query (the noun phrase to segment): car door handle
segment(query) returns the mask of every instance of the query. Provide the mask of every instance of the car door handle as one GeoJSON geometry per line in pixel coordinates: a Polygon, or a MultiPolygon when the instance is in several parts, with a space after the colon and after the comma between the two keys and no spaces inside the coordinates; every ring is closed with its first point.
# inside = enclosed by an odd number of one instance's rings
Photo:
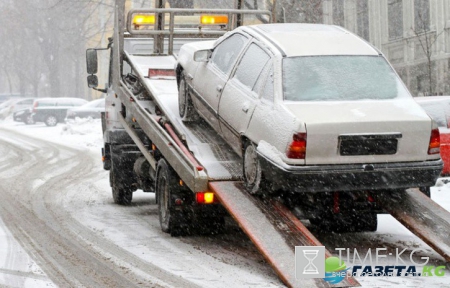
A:
{"type": "Polygon", "coordinates": [[[247,113],[249,109],[249,105],[250,104],[246,103],[242,106],[242,111],[245,113],[247,113]]]}
{"type": "Polygon", "coordinates": [[[223,88],[221,85],[218,85],[216,88],[216,89],[218,92],[222,92],[223,88]]]}

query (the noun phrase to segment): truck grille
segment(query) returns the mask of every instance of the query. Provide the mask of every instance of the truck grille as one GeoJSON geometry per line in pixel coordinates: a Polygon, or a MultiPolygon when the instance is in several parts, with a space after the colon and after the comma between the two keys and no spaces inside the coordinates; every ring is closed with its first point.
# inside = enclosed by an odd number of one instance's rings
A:
{"type": "Polygon", "coordinates": [[[339,135],[339,149],[340,155],[345,156],[375,155],[389,155],[396,154],[397,150],[398,143],[398,139],[403,136],[399,133],[392,134],[387,134],[365,135],[339,135]]]}

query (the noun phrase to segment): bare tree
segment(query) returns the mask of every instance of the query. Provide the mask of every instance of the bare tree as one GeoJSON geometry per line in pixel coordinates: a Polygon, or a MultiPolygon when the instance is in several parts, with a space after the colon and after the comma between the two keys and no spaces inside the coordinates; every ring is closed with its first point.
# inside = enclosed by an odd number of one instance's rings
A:
{"type": "Polygon", "coordinates": [[[426,9],[420,9],[424,7],[415,7],[415,25],[411,29],[415,35],[426,58],[427,74],[428,83],[429,89],[428,91],[430,95],[434,95],[436,92],[434,88],[433,81],[433,63],[432,59],[433,53],[433,47],[442,33],[444,32],[444,29],[438,33],[434,33],[429,31],[429,16],[427,13],[430,11],[426,9]]]}

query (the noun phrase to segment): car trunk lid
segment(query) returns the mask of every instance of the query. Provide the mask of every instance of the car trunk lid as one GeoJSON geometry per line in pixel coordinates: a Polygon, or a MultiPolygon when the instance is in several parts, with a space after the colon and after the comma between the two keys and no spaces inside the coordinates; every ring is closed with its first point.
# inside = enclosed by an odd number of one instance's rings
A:
{"type": "Polygon", "coordinates": [[[301,121],[305,123],[307,134],[307,143],[305,165],[328,164],[373,163],[419,161],[426,160],[430,157],[427,153],[430,139],[431,126],[431,120],[425,112],[411,99],[378,100],[311,102],[285,102],[286,107],[301,121]]]}

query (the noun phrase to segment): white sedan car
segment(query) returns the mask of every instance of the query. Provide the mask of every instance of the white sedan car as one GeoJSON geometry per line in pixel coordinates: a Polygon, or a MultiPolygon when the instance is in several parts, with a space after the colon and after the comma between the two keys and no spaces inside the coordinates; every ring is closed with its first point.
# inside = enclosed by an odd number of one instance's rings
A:
{"type": "Polygon", "coordinates": [[[248,190],[255,193],[263,188],[299,192],[358,191],[433,186],[442,168],[439,150],[439,131],[436,125],[414,100],[384,56],[378,50],[362,39],[341,27],[315,24],[266,24],[238,28],[215,41],[196,42],[183,45],[178,56],[177,76],[179,87],[179,112],[184,121],[193,121],[199,116],[208,122],[243,159],[244,179],[248,190]]]}

